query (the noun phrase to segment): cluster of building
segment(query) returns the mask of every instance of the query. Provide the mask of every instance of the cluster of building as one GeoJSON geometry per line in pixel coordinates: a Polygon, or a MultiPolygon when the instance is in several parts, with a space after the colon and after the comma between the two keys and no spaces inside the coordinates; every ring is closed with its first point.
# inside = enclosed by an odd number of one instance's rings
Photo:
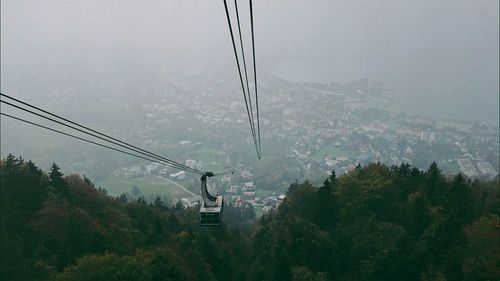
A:
{"type": "MultiPolygon", "coordinates": [[[[492,179],[498,175],[499,165],[499,129],[471,122],[410,116],[390,109],[392,101],[382,94],[386,90],[382,82],[364,79],[345,83],[292,83],[270,75],[260,82],[262,97],[259,97],[263,146],[285,147],[285,152],[268,150],[266,156],[287,159],[290,170],[322,171],[326,174],[334,170],[339,174],[353,169],[359,164],[363,165],[376,161],[390,165],[410,164],[425,170],[434,160],[445,173],[461,172],[472,178],[492,179]]],[[[187,135],[200,135],[223,141],[214,147],[224,160],[217,164],[239,168],[238,177],[227,176],[211,181],[219,192],[266,207],[278,204],[279,197],[260,197],[255,184],[259,179],[253,177],[252,168],[253,161],[244,158],[237,152],[230,153],[228,147],[238,145],[252,146],[252,140],[248,130],[247,115],[241,95],[236,95],[239,85],[216,78],[199,79],[195,82],[176,78],[172,91],[182,91],[183,94],[158,94],[153,103],[143,104],[144,120],[135,126],[139,138],[144,144],[187,148],[191,151],[209,147],[209,141],[203,137],[172,140],[161,135],[162,128],[178,128],[187,135]]],[[[156,174],[180,181],[186,174],[150,164],[143,167],[132,167],[122,172],[127,176],[136,176],[141,174],[156,174]]],[[[203,166],[200,160],[188,159],[184,164],[200,170],[203,166]]],[[[272,186],[261,187],[270,190],[276,190],[272,186]]]]}
{"type": "MultiPolygon", "coordinates": [[[[347,85],[332,85],[315,83],[295,84],[286,91],[276,91],[272,99],[275,105],[281,105],[275,108],[275,114],[271,123],[273,138],[288,145],[287,157],[299,164],[305,169],[320,169],[326,172],[333,170],[344,172],[351,170],[358,164],[365,164],[376,161],[390,165],[399,165],[406,162],[424,170],[434,161],[447,173],[456,173],[461,172],[472,178],[491,179],[498,175],[499,143],[499,129],[471,122],[428,118],[417,116],[409,116],[405,114],[385,109],[392,102],[378,94],[371,94],[370,83],[361,81],[347,85]]],[[[380,89],[381,85],[377,82],[375,88],[380,89]]]]}

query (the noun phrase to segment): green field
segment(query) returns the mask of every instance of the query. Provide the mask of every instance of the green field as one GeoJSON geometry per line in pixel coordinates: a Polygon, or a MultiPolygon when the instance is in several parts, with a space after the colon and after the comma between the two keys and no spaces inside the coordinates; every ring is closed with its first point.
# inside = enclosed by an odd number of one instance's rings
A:
{"type": "Polygon", "coordinates": [[[214,160],[216,156],[216,151],[215,149],[211,149],[205,148],[203,149],[199,149],[197,152],[196,151],[198,160],[201,160],[203,164],[210,162],[214,160]]]}
{"type": "MultiPolygon", "coordinates": [[[[147,200],[152,194],[165,195],[169,200],[168,204],[174,204],[181,198],[186,197],[190,197],[191,195],[173,183],[163,179],[153,176],[147,176],[132,178],[126,178],[118,176],[112,176],[96,184],[106,189],[111,196],[118,196],[126,192],[130,193],[134,184],[138,187],[142,194],[147,200]]],[[[182,181],[178,183],[182,185],[182,181]]]]}
{"type": "Polygon", "coordinates": [[[258,189],[257,187],[256,192],[256,197],[262,197],[260,198],[271,196],[278,196],[282,194],[279,191],[273,190],[258,189]]]}
{"type": "Polygon", "coordinates": [[[447,174],[458,174],[460,171],[460,169],[457,163],[455,162],[451,163],[445,162],[441,162],[438,164],[440,169],[447,174]]]}
{"type": "Polygon", "coordinates": [[[256,218],[258,218],[262,217],[264,213],[262,209],[262,206],[260,205],[258,205],[254,207],[254,211],[256,216],[256,218]]]}
{"type": "Polygon", "coordinates": [[[331,146],[325,146],[313,154],[315,158],[322,158],[326,156],[327,157],[334,158],[344,156],[351,157],[353,153],[349,151],[343,150],[337,147],[331,146]]]}
{"type": "Polygon", "coordinates": [[[202,165],[202,170],[205,171],[209,171],[213,172],[217,174],[218,173],[225,172],[227,171],[227,167],[226,169],[223,164],[221,164],[217,163],[217,164],[208,163],[202,165]]]}

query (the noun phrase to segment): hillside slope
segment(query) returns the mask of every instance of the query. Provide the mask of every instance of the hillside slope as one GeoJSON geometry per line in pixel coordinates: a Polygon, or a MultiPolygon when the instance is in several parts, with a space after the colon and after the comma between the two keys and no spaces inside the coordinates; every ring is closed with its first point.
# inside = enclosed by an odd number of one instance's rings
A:
{"type": "Polygon", "coordinates": [[[159,201],[149,205],[142,201],[124,202],[107,194],[88,180],[77,175],[63,176],[55,164],[47,175],[30,162],[9,155],[1,164],[1,257],[0,280],[7,280],[488,280],[500,280],[499,238],[500,226],[499,182],[469,181],[459,174],[453,178],[444,177],[434,164],[425,173],[405,165],[394,168],[375,163],[336,178],[334,173],[322,186],[316,187],[307,182],[292,184],[286,198],[277,211],[264,216],[255,223],[251,232],[240,232],[231,222],[243,220],[237,208],[227,206],[226,224],[217,228],[203,228],[198,225],[196,208],[183,210],[180,206],[169,207],[159,201]]]}

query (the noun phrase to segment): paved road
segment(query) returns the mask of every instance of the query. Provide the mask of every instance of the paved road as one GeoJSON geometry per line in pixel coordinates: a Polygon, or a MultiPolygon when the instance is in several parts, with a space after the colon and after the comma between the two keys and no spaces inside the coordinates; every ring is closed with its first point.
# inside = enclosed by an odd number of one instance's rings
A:
{"type": "Polygon", "coordinates": [[[193,193],[189,190],[184,187],[178,183],[169,179],[162,177],[154,175],[154,177],[164,180],[173,184],[180,188],[190,195],[191,195],[191,197],[197,196],[197,195],[193,193]]]}

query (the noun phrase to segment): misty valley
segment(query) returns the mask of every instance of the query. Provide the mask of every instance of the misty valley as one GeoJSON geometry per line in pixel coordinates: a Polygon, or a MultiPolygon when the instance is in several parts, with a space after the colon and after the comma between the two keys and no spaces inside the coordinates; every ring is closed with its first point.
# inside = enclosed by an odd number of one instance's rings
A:
{"type": "Polygon", "coordinates": [[[175,281],[222,280],[253,281],[500,281],[500,185],[499,2],[470,0],[350,1],[239,0],[195,1],[1,0],[0,25],[0,280],[10,281],[175,281]]]}

